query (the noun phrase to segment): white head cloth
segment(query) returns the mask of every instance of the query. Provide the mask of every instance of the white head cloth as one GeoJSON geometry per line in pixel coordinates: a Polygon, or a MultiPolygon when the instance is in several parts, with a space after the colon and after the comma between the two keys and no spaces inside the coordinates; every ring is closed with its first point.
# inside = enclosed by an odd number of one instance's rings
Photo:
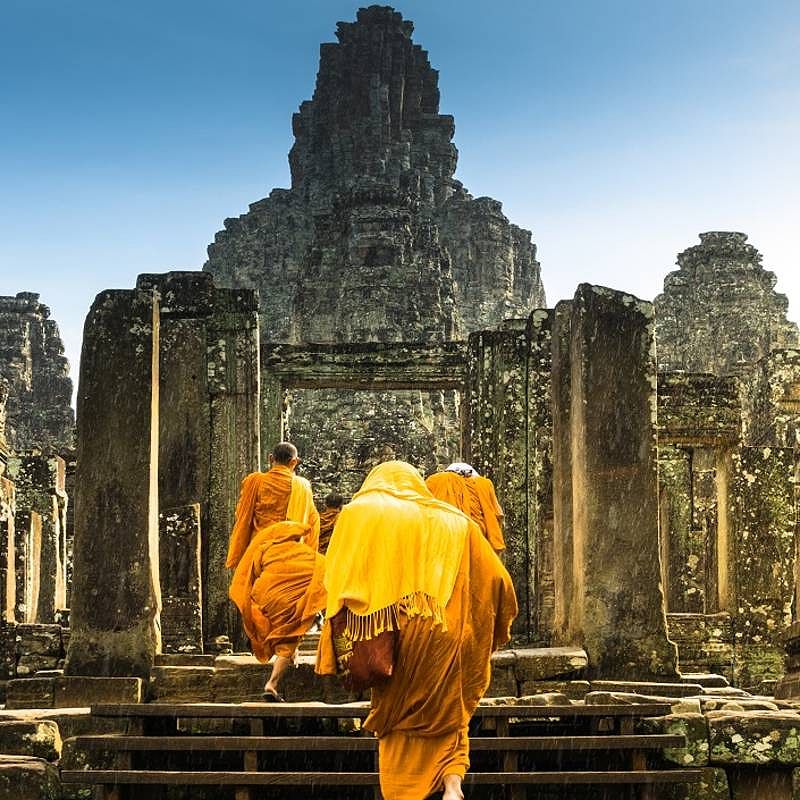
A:
{"type": "Polygon", "coordinates": [[[464,462],[454,462],[447,467],[445,471],[448,471],[456,473],[464,477],[478,476],[479,474],[472,466],[464,462]]]}

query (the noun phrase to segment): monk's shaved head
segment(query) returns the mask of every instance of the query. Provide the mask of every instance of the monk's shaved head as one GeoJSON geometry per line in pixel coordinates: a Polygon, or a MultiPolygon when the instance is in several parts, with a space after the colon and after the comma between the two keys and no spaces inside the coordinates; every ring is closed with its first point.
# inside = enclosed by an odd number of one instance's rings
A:
{"type": "Polygon", "coordinates": [[[298,457],[298,452],[296,447],[292,444],[288,442],[279,442],[274,448],[272,452],[272,459],[274,463],[286,466],[290,464],[290,462],[298,457]]]}

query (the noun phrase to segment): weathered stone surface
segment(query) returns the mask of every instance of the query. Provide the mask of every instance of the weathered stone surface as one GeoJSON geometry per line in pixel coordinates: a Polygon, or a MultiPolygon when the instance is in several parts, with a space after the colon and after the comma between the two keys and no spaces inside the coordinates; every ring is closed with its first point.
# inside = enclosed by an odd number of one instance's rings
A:
{"type": "Polygon", "coordinates": [[[16,677],[16,624],[12,622],[6,622],[0,621],[0,681],[6,681],[16,677]]]}
{"type": "Polygon", "coordinates": [[[701,704],[699,698],[665,696],[661,695],[652,695],[619,691],[594,690],[587,693],[584,698],[587,705],[620,705],[624,706],[656,703],[669,704],[673,714],[701,714],[701,704]]]}
{"type": "Polygon", "coordinates": [[[120,677],[74,676],[67,675],[54,678],[54,706],[58,708],[85,707],[101,703],[139,703],[143,701],[143,682],[141,678],[133,677],[120,677]]]}
{"type": "Polygon", "coordinates": [[[710,759],[712,764],[723,765],[800,765],[800,713],[783,712],[740,712],[734,714],[726,712],[711,712],[707,713],[710,737],[710,759]]]}
{"type": "MultiPolygon", "coordinates": [[[[578,288],[571,308],[569,434],[563,430],[564,415],[554,411],[554,439],[571,436],[572,548],[554,547],[554,556],[572,558],[553,572],[572,584],[569,605],[556,584],[556,620],[565,619],[562,643],[582,645],[587,651],[591,673],[620,679],[677,678],[677,650],[667,636],[665,611],[660,580],[655,443],[656,397],[652,305],[621,293],[584,284],[578,288]]],[[[563,483],[564,466],[556,453],[554,484],[563,483]]],[[[554,364],[554,372],[565,369],[554,364]]]]}
{"type": "Polygon", "coordinates": [[[0,800],[61,800],[61,787],[58,769],[53,765],[42,759],[32,757],[9,755],[0,755],[0,800]]]}
{"type": "Polygon", "coordinates": [[[709,688],[725,688],[730,685],[728,681],[723,675],[712,673],[693,673],[682,671],[680,678],[681,683],[696,684],[702,686],[704,689],[709,688]]]}
{"type": "Polygon", "coordinates": [[[566,676],[574,676],[582,671],[588,664],[588,659],[585,651],[576,647],[551,647],[547,648],[534,648],[518,649],[514,651],[516,656],[514,664],[516,676],[519,681],[539,681],[566,676]]]}
{"type": "Polygon", "coordinates": [[[685,683],[653,683],[620,681],[592,680],[591,685],[593,691],[624,692],[663,696],[664,697],[690,697],[703,693],[703,688],[698,684],[693,685],[685,683]]]}
{"type": "Polygon", "coordinates": [[[0,721],[0,753],[10,755],[20,755],[31,756],[51,761],[57,761],[61,755],[62,742],[58,727],[55,722],[48,720],[37,720],[35,721],[0,721]]]}
{"type": "Polygon", "coordinates": [[[674,714],[653,718],[645,718],[642,722],[643,732],[656,733],[684,736],[686,745],[676,748],[665,748],[662,752],[663,757],[668,761],[685,768],[690,767],[703,767],[709,764],[709,737],[707,721],[704,715],[699,713],[686,713],[674,714]]]}
{"type": "Polygon", "coordinates": [[[795,476],[798,462],[798,451],[794,448],[760,447],[743,447],[734,457],[734,474],[733,487],[737,524],[733,532],[731,545],[736,553],[737,606],[732,614],[737,658],[736,684],[746,686],[753,686],[762,680],[779,678],[784,671],[783,632],[791,620],[791,608],[795,591],[794,565],[795,553],[795,539],[798,522],[795,476]]]}
{"type": "Polygon", "coordinates": [[[200,504],[162,510],[159,516],[159,541],[160,575],[162,603],[161,622],[162,647],[165,652],[201,653],[203,648],[201,566],[200,504]]]}
{"type": "Polygon", "coordinates": [[[720,673],[729,680],[733,680],[734,640],[733,628],[730,613],[724,612],[716,614],[693,614],[671,613],[667,614],[669,635],[678,644],[680,665],[683,670],[709,669],[720,673]]]}
{"type": "Polygon", "coordinates": [[[78,441],[73,582],[70,623],[71,631],[65,667],[67,675],[121,675],[147,677],[160,642],[157,621],[159,608],[158,543],[158,351],[157,340],[158,300],[152,291],[106,291],[97,296],[88,315],[84,331],[78,399],[78,441]]]}
{"type": "Polygon", "coordinates": [[[212,686],[214,671],[213,667],[179,666],[160,667],[156,666],[151,672],[151,677],[148,689],[148,700],[155,702],[210,702],[213,698],[213,690],[212,686]]]}
{"type": "Polygon", "coordinates": [[[524,681],[519,684],[519,696],[528,696],[543,693],[557,692],[566,696],[571,700],[582,701],[590,690],[590,682],[579,680],[551,680],[549,681],[524,681]]]}
{"type": "Polygon", "coordinates": [[[0,297],[0,376],[8,382],[9,393],[6,408],[6,437],[12,450],[23,451],[35,447],[52,447],[57,449],[71,446],[74,428],[74,415],[71,407],[72,383],[69,377],[69,365],[63,353],[63,346],[57,324],[49,318],[50,309],[39,301],[39,294],[21,291],[14,297],[6,296],[0,297]]]}
{"type": "Polygon", "coordinates": [[[491,661],[491,680],[489,686],[484,694],[488,697],[511,696],[518,696],[518,685],[515,671],[516,653],[512,651],[502,651],[493,655],[491,661]]]}
{"type": "Polygon", "coordinates": [[[54,703],[55,678],[37,678],[21,678],[9,680],[6,689],[6,708],[11,709],[38,708],[52,708],[54,703]]]}
{"type": "Polygon", "coordinates": [[[663,369],[678,369],[722,375],[733,373],[744,364],[753,364],[775,348],[798,346],[798,328],[786,320],[788,301],[785,295],[774,292],[776,276],[761,266],[762,255],[751,245],[747,244],[747,235],[736,232],[708,232],[700,234],[701,244],[689,248],[678,256],[679,270],[668,274],[664,282],[664,293],[655,299],[657,325],[659,366],[663,369]]]}

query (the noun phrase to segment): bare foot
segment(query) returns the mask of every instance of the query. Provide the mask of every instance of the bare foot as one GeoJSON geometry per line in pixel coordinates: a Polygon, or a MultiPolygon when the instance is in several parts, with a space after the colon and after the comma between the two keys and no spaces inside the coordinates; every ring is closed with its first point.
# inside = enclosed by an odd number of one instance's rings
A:
{"type": "Polygon", "coordinates": [[[444,786],[444,790],[442,800],[464,800],[464,795],[462,789],[462,778],[458,775],[446,775],[443,780],[444,786]]]}

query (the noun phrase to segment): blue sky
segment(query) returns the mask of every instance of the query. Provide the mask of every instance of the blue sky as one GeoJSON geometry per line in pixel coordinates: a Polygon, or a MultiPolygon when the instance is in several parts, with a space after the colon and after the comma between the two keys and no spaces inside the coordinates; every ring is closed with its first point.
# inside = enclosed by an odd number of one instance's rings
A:
{"type": "MultiPolygon", "coordinates": [[[[475,196],[489,195],[502,201],[510,220],[534,231],[550,306],[584,281],[610,285],[650,299],[657,293],[678,252],[696,243],[700,230],[744,230],[778,276],[778,289],[789,295],[791,317],[800,318],[800,2],[723,0],[496,2],[473,0],[407,0],[394,6],[415,23],[415,40],[429,51],[433,66],[440,70],[441,112],[455,115],[459,164],[457,175],[475,196]]],[[[292,112],[313,93],[320,41],[332,41],[337,20],[353,20],[359,4],[336,0],[112,3],[107,0],[4,0],[0,42],[0,294],[38,291],[60,325],[76,378],[83,319],[95,294],[105,288],[131,288],[138,273],[202,266],[206,247],[226,216],[236,216],[276,186],[287,186],[292,112]]]]}

